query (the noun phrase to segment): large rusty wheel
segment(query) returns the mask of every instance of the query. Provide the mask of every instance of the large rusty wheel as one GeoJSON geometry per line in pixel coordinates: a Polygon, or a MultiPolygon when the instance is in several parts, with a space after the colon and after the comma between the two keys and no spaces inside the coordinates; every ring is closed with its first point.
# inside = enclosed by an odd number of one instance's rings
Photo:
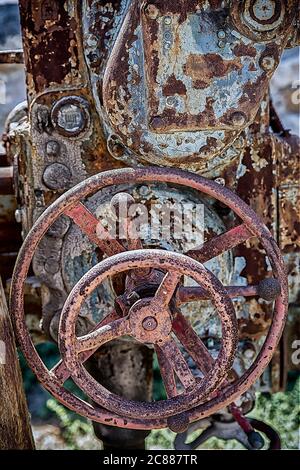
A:
{"type": "Polygon", "coordinates": [[[256,381],[270,361],[280,338],[283,329],[288,307],[288,290],[284,264],[278,248],[269,231],[249,206],[228,189],[197,175],[177,170],[154,168],[114,170],[95,175],[68,191],[45,211],[29,232],[20,251],[13,275],[10,303],[11,313],[15,320],[17,337],[28,363],[46,389],[70,409],[93,420],[106,424],[137,429],[148,429],[169,427],[179,431],[192,422],[210,415],[231,403],[243,393],[256,381]],[[160,250],[142,250],[140,243],[133,240],[128,241],[129,252],[116,240],[109,239],[103,227],[80,200],[108,186],[144,182],[162,182],[191,187],[218,200],[232,209],[243,223],[206,243],[200,248],[184,255],[160,250]],[[89,271],[75,286],[69,296],[62,311],[59,334],[59,345],[63,360],[50,371],[46,368],[35,349],[26,326],[24,308],[24,284],[34,254],[41,239],[55,221],[63,214],[69,216],[95,244],[99,245],[108,257],[89,271]],[[128,334],[141,342],[154,344],[168,396],[168,400],[151,403],[128,401],[111,393],[93,379],[82,365],[105,342],[128,334]],[[147,279],[153,269],[163,273],[154,293],[133,303],[127,311],[111,313],[87,335],[77,338],[75,332],[76,320],[85,298],[108,276],[112,276],[116,273],[129,271],[147,279]],[[231,383],[225,380],[232,365],[237,344],[237,325],[231,298],[238,295],[247,296],[260,295],[269,300],[275,300],[271,326],[263,346],[251,367],[238,379],[231,383]],[[230,286],[224,287],[213,274],[200,264],[253,237],[258,237],[268,256],[273,270],[274,278],[261,285],[241,287],[230,286]],[[218,358],[214,361],[208,351],[180,310],[180,303],[203,298],[210,298],[214,304],[222,323],[222,345],[218,358]],[[80,399],[64,388],[63,384],[70,376],[97,404],[92,405],[80,399]],[[174,338],[175,335],[203,374],[203,378],[195,380],[174,338]],[[182,274],[193,278],[200,286],[186,289],[179,284],[182,274]],[[177,391],[175,375],[181,383],[181,390],[177,391]]]}

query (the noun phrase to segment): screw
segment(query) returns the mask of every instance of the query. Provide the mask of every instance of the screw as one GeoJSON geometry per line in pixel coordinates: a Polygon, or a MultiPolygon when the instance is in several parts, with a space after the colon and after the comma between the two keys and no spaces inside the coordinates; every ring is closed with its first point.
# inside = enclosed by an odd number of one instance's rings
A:
{"type": "Polygon", "coordinates": [[[218,47],[221,48],[225,48],[226,44],[226,42],[222,40],[218,41],[218,47]]]}
{"type": "Polygon", "coordinates": [[[246,122],[246,117],[244,113],[240,112],[233,112],[231,116],[231,121],[234,126],[238,127],[242,127],[246,122]]]}
{"type": "Polygon", "coordinates": [[[224,30],[219,30],[217,34],[218,38],[223,39],[226,37],[226,34],[224,30]]]}
{"type": "Polygon", "coordinates": [[[166,25],[170,25],[172,22],[172,18],[169,16],[168,16],[164,18],[164,22],[166,25]]]}
{"type": "Polygon", "coordinates": [[[142,324],[143,328],[147,331],[152,331],[156,329],[158,325],[157,320],[153,317],[149,316],[144,319],[142,324]]]}
{"type": "Polygon", "coordinates": [[[276,66],[276,62],[274,58],[275,57],[270,56],[266,56],[262,58],[260,64],[262,68],[266,71],[270,71],[274,70],[275,66],[276,66]]]}

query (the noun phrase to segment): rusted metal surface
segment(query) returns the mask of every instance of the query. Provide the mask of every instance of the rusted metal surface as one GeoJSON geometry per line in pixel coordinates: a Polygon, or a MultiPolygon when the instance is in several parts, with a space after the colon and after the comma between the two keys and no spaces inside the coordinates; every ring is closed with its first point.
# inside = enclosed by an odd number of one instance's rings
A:
{"type": "Polygon", "coordinates": [[[8,51],[0,51],[0,64],[20,64],[24,63],[24,59],[23,52],[22,50],[12,50],[8,51]]]}
{"type": "MultiPolygon", "coordinates": [[[[260,237],[281,286],[281,295],[277,298],[270,331],[260,353],[248,371],[233,384],[227,385],[215,398],[208,399],[210,394],[225,379],[232,362],[237,340],[232,305],[219,281],[215,278],[196,261],[178,254],[168,252],[147,250],[121,254],[109,258],[93,268],[74,288],[63,311],[60,329],[60,345],[67,367],[73,378],[97,403],[129,418],[121,424],[120,420],[112,419],[112,424],[144,428],[168,425],[161,416],[169,417],[180,410],[185,410],[190,421],[209,415],[232,401],[247,389],[259,376],[270,360],[283,328],[287,305],[287,291],[285,273],[279,251],[268,230],[260,221],[253,211],[228,189],[201,177],[178,171],[154,168],[134,170],[130,169],[103,173],[93,177],[70,190],[45,211],[28,236],[19,255],[15,271],[11,294],[11,310],[14,312],[19,341],[31,366],[45,386],[63,402],[73,409],[101,422],[107,422],[107,414],[97,411],[87,413],[87,404],[78,405],[61,386],[58,377],[46,370],[37,357],[24,324],[23,299],[23,281],[38,243],[49,227],[59,216],[77,203],[79,199],[108,185],[143,181],[162,181],[191,186],[227,204],[248,226],[251,234],[260,237]],[[116,321],[76,340],[75,331],[76,319],[81,305],[84,300],[108,274],[124,270],[158,265],[164,270],[163,259],[166,264],[165,269],[182,273],[196,278],[210,294],[223,321],[227,318],[223,326],[223,339],[227,336],[227,340],[223,342],[224,353],[220,353],[215,363],[215,367],[208,372],[205,385],[203,381],[197,382],[187,394],[189,400],[185,401],[185,395],[174,397],[163,403],[143,404],[127,401],[105,391],[103,387],[91,378],[78,360],[78,355],[85,349],[91,349],[120,335],[132,334],[131,327],[140,340],[154,342],[159,342],[160,336],[153,337],[152,331],[143,328],[143,321],[159,312],[156,320],[158,325],[160,312],[165,312],[161,330],[163,346],[168,336],[170,326],[163,326],[165,322],[169,323],[167,311],[160,308],[159,295],[146,303],[146,308],[134,307],[141,326],[130,323],[130,316],[116,321]],[[202,404],[196,405],[205,398],[209,400],[202,404]],[[230,327],[228,321],[233,322],[230,327]],[[192,410],[187,409],[194,406],[192,410]]],[[[179,279],[178,276],[165,277],[167,288],[162,290],[163,294],[162,302],[165,306],[171,298],[179,279]]],[[[192,382],[186,382],[188,366],[180,359],[173,365],[175,372],[186,386],[192,382]]],[[[173,353],[169,354],[168,348],[162,351],[170,362],[174,353],[174,342],[171,342],[173,353]]]]}
{"type": "Polygon", "coordinates": [[[237,6],[237,2],[232,2],[228,17],[229,1],[225,7],[218,2],[204,2],[194,1],[177,3],[157,1],[152,4],[147,2],[141,7],[137,0],[131,2],[113,47],[105,72],[103,82],[103,96],[104,110],[110,123],[111,133],[118,136],[120,143],[124,145],[124,156],[130,151],[139,159],[162,165],[173,165],[206,171],[205,163],[227,148],[254,119],[267,88],[269,80],[277,65],[284,46],[292,30],[291,19],[296,10],[296,2],[290,1],[285,5],[282,1],[268,2],[271,11],[274,3],[280,14],[281,43],[277,39],[277,27],[270,16],[269,31],[263,19],[258,21],[262,28],[261,34],[265,42],[249,36],[247,23],[252,6],[246,4],[237,6]]]}

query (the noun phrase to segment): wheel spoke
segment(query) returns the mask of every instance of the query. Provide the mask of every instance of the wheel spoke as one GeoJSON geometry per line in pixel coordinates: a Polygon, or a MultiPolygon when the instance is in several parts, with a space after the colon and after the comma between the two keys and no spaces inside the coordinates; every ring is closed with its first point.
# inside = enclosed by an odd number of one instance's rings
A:
{"type": "Polygon", "coordinates": [[[213,238],[207,242],[201,247],[190,250],[185,254],[203,263],[204,263],[216,257],[242,243],[254,236],[248,229],[244,223],[226,232],[213,238]]]}
{"type": "Polygon", "coordinates": [[[155,349],[157,356],[158,362],[160,369],[160,371],[165,388],[167,395],[168,399],[177,395],[177,390],[175,378],[173,369],[171,365],[166,357],[158,345],[157,346],[156,344],[155,349]]]}
{"type": "MultiPolygon", "coordinates": [[[[189,302],[204,300],[208,300],[209,298],[207,291],[203,288],[199,286],[185,287],[181,286],[178,290],[176,296],[176,301],[177,305],[180,305],[189,302]]],[[[254,286],[248,285],[250,286],[225,286],[227,294],[230,298],[243,297],[250,297],[259,295],[259,287],[255,285],[254,286]]]]}
{"type": "Polygon", "coordinates": [[[86,335],[77,338],[76,349],[77,353],[84,351],[90,350],[100,346],[121,336],[128,335],[130,334],[130,327],[129,322],[127,318],[123,318],[116,320],[111,323],[101,327],[101,328],[86,335]]]}
{"type": "MultiPolygon", "coordinates": [[[[55,375],[58,380],[63,384],[71,375],[65,364],[63,360],[61,360],[51,369],[51,373],[55,375]]],[[[98,323],[91,331],[95,331],[101,327],[107,325],[116,320],[120,318],[116,311],[114,310],[98,323]]],[[[82,363],[86,362],[98,349],[98,347],[79,353],[79,358],[82,363]]]]}
{"type": "Polygon", "coordinates": [[[196,380],[193,375],[183,355],[175,341],[171,338],[165,342],[159,347],[181,382],[185,389],[196,386],[196,380]]]}
{"type": "Polygon", "coordinates": [[[78,204],[63,212],[72,219],[81,229],[88,237],[92,242],[99,246],[99,247],[106,255],[111,256],[118,253],[124,252],[125,248],[114,238],[112,238],[108,231],[104,228],[102,224],[83,204],[79,202],[78,204]]]}
{"type": "Polygon", "coordinates": [[[157,303],[162,307],[166,307],[170,302],[175,291],[179,281],[182,276],[181,274],[175,271],[167,272],[157,290],[154,298],[157,303]]]}
{"type": "Polygon", "coordinates": [[[181,343],[192,358],[199,369],[203,374],[208,373],[213,366],[214,361],[208,350],[202,341],[196,333],[190,324],[181,312],[177,311],[175,315],[172,327],[175,334],[181,343]]]}

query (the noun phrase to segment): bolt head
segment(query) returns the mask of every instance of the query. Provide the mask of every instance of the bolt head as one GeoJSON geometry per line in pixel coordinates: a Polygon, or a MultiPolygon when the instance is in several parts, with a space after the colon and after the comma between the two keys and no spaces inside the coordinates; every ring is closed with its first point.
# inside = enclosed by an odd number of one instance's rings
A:
{"type": "Polygon", "coordinates": [[[158,324],[156,319],[153,317],[149,316],[144,319],[142,324],[144,329],[147,331],[153,331],[157,328],[158,324]]]}

